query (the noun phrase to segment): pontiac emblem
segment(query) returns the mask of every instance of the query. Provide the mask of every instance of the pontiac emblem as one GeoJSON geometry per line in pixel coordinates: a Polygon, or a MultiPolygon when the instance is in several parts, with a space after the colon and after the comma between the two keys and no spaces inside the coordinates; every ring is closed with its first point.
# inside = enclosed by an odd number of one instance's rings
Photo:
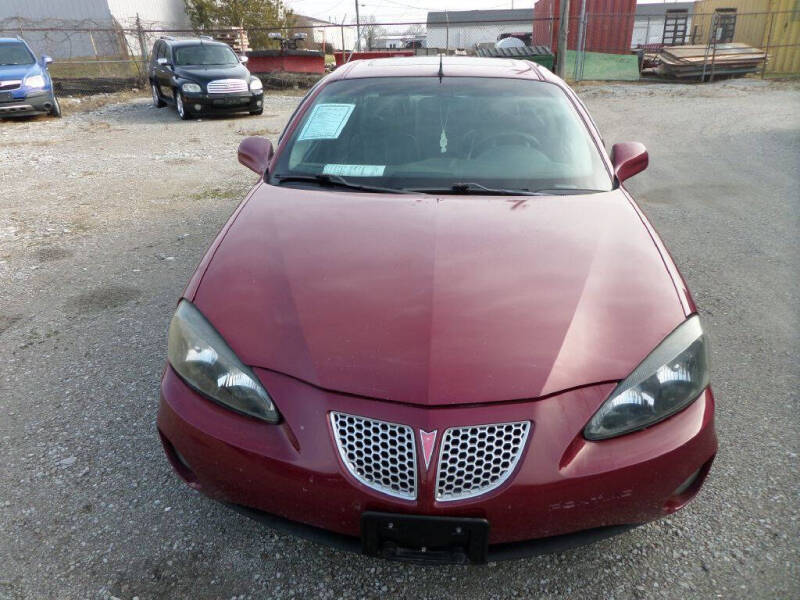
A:
{"type": "Polygon", "coordinates": [[[437,430],[433,430],[432,432],[428,432],[421,430],[419,432],[422,451],[426,470],[429,467],[435,444],[437,434],[437,430]]]}

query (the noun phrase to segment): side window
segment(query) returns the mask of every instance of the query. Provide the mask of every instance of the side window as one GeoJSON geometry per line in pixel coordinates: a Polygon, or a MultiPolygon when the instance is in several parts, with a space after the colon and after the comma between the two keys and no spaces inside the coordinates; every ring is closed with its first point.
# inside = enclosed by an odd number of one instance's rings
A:
{"type": "Polygon", "coordinates": [[[157,58],[162,58],[166,57],[166,46],[167,45],[162,42],[160,42],[158,47],[157,58]]]}

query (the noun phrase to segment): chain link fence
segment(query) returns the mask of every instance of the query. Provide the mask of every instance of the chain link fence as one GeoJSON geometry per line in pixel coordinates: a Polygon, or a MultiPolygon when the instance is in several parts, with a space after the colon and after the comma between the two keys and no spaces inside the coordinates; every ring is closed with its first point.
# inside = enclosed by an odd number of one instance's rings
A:
{"type": "MultiPolygon", "coordinates": [[[[58,91],[64,95],[87,94],[145,87],[148,81],[147,64],[154,42],[161,36],[190,37],[202,34],[231,43],[236,51],[248,55],[250,71],[260,76],[268,88],[308,87],[330,69],[357,58],[426,55],[469,55],[531,59],[551,69],[557,49],[559,18],[534,18],[532,13],[530,21],[460,22],[454,19],[441,22],[410,22],[339,24],[318,22],[280,29],[258,28],[239,30],[232,28],[197,31],[133,19],[121,24],[115,20],[27,20],[19,18],[0,20],[0,37],[19,36],[27,40],[37,54],[54,57],[50,69],[58,91]]],[[[588,13],[571,18],[565,77],[572,80],[595,79],[630,79],[645,75],[675,77],[668,69],[658,69],[665,53],[678,46],[695,46],[690,62],[701,65],[701,73],[682,80],[708,80],[715,64],[723,62],[731,44],[742,44],[762,50],[766,55],[752,72],[762,77],[800,75],[800,9],[783,11],[736,13],[725,10],[703,13],[674,14],[671,10],[662,15],[588,13]]],[[[741,74],[715,69],[717,77],[741,74]]]]}

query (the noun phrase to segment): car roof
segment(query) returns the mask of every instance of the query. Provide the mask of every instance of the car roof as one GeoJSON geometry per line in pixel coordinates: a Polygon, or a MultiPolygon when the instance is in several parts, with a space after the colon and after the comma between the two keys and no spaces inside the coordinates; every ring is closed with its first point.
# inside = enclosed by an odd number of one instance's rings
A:
{"type": "Polygon", "coordinates": [[[161,38],[161,40],[174,47],[197,45],[199,44],[206,45],[220,45],[230,47],[223,42],[211,39],[201,38],[167,38],[161,38]]]}
{"type": "Polygon", "coordinates": [[[4,37],[0,37],[0,43],[19,43],[27,45],[27,43],[21,38],[16,37],[12,38],[4,37]]]}
{"type": "Polygon", "coordinates": [[[412,56],[410,57],[401,57],[366,59],[352,61],[333,72],[331,79],[347,79],[377,77],[434,76],[439,75],[440,61],[443,76],[529,79],[543,81],[561,82],[550,71],[530,61],[508,59],[458,56],[412,56]]]}

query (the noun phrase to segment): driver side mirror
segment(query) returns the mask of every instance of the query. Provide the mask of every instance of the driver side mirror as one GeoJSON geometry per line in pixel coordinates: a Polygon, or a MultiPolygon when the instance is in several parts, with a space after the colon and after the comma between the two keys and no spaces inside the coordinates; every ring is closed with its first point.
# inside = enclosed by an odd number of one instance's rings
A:
{"type": "Polygon", "coordinates": [[[248,56],[244,55],[240,55],[239,57],[239,61],[243,64],[245,64],[247,63],[249,59],[248,56]]]}
{"type": "Polygon", "coordinates": [[[239,144],[237,156],[240,163],[260,175],[263,175],[267,169],[274,154],[272,143],[268,139],[258,136],[250,136],[243,139],[239,144]]]}
{"type": "Polygon", "coordinates": [[[47,55],[43,55],[41,58],[42,64],[47,65],[51,64],[53,61],[52,57],[51,57],[47,55]]]}
{"type": "Polygon", "coordinates": [[[646,169],[649,163],[649,155],[644,145],[638,142],[621,142],[613,145],[611,156],[614,171],[620,183],[646,169]]]}
{"type": "Polygon", "coordinates": [[[157,63],[162,66],[167,66],[170,64],[169,63],[168,59],[164,57],[161,57],[157,59],[157,63]]]}

